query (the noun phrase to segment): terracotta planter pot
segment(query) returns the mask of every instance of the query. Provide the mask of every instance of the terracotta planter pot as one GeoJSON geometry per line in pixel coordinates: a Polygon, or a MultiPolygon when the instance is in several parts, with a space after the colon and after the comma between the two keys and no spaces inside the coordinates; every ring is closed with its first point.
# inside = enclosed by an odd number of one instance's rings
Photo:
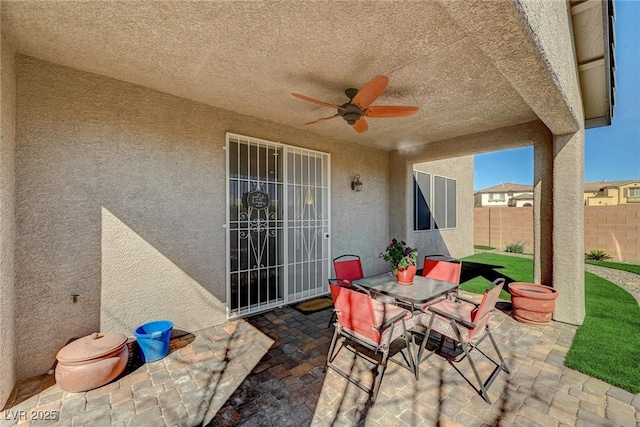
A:
{"type": "Polygon", "coordinates": [[[109,333],[94,333],[70,343],[58,352],[57,357],[58,363],[55,370],[55,379],[61,389],[68,392],[80,392],[96,388],[106,384],[120,375],[124,370],[127,364],[129,352],[126,344],[127,339],[123,334],[109,333]]]}
{"type": "Polygon", "coordinates": [[[547,324],[551,321],[555,305],[555,301],[558,295],[558,291],[551,287],[538,284],[519,282],[513,282],[508,285],[509,292],[511,293],[511,299],[513,307],[513,315],[516,320],[526,323],[535,324],[547,324]]]}
{"type": "Polygon", "coordinates": [[[397,283],[403,285],[413,285],[413,279],[416,273],[417,269],[417,265],[411,265],[405,269],[399,270],[396,276],[397,278],[397,283]]]}

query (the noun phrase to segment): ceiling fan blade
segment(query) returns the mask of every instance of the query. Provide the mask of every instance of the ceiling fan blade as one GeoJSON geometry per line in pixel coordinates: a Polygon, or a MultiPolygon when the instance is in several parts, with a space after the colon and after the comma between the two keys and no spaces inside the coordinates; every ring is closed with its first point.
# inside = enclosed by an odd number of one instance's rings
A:
{"type": "Polygon", "coordinates": [[[379,118],[390,117],[397,117],[406,116],[414,114],[418,112],[419,108],[414,106],[371,106],[366,109],[365,116],[368,117],[375,117],[379,118]]]}
{"type": "Polygon", "coordinates": [[[383,76],[376,76],[361,89],[352,100],[352,103],[358,106],[359,108],[364,110],[366,108],[372,103],[383,93],[387,86],[389,81],[387,77],[383,76]]]}
{"type": "Polygon", "coordinates": [[[302,125],[309,125],[317,123],[321,121],[329,120],[334,118],[339,117],[339,114],[337,114],[335,115],[319,119],[311,122],[305,123],[302,125]]]}
{"type": "Polygon", "coordinates": [[[345,109],[342,107],[337,105],[331,104],[311,98],[300,94],[294,93],[292,93],[293,96],[303,100],[323,106],[335,109],[341,110],[345,109]]]}
{"type": "Polygon", "coordinates": [[[362,117],[352,126],[358,133],[362,133],[368,130],[368,125],[364,117],[362,117]]]}

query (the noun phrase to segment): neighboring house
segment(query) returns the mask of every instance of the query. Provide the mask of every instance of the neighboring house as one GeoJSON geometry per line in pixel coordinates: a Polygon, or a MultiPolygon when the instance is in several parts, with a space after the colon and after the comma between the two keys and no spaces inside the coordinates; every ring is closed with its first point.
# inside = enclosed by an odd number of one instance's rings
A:
{"type": "Polygon", "coordinates": [[[513,184],[502,184],[501,184],[478,191],[474,195],[474,206],[479,207],[515,206],[520,207],[527,203],[533,204],[533,188],[531,185],[513,184]]]}
{"type": "Polygon", "coordinates": [[[534,211],[534,280],[559,289],[554,320],[580,325],[584,318],[583,207],[581,202],[585,128],[610,124],[613,112],[613,9],[610,2],[514,1],[474,2],[436,1],[410,2],[120,2],[2,1],[0,51],[0,407],[17,381],[49,371],[57,352],[70,339],[97,331],[117,331],[130,335],[138,323],[166,317],[181,331],[193,331],[326,293],[334,256],[351,252],[361,256],[367,275],[389,269],[378,257],[392,238],[404,239],[422,255],[437,252],[459,257],[473,254],[473,154],[533,145],[537,196],[544,206],[534,211]],[[361,110],[344,113],[345,89],[361,88],[379,74],[390,78],[386,92],[376,85],[359,105],[417,105],[419,112],[410,117],[369,118],[354,129],[346,122],[361,110]],[[355,176],[362,183],[361,191],[351,191],[355,176]],[[290,94],[300,93],[317,101],[306,102],[290,94]]]}
{"type": "Polygon", "coordinates": [[[515,195],[509,199],[509,207],[532,207],[534,198],[533,193],[522,193],[524,194],[515,195]]]}
{"type": "MultiPolygon", "coordinates": [[[[584,206],[615,205],[633,203],[640,203],[640,180],[620,180],[618,181],[588,182],[584,183],[584,206]]],[[[496,207],[500,206],[519,207],[533,206],[533,187],[530,185],[512,184],[501,184],[481,190],[474,193],[474,207],[496,207]]]]}
{"type": "Polygon", "coordinates": [[[584,196],[584,202],[585,206],[615,205],[631,203],[640,203],[640,180],[623,180],[625,181],[595,182],[585,183],[584,196]]]}

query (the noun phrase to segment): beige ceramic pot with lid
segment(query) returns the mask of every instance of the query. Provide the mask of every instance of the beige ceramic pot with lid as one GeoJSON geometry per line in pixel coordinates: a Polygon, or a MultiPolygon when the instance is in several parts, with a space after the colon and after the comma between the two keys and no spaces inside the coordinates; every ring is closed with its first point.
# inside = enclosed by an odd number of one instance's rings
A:
{"type": "Polygon", "coordinates": [[[113,380],[123,372],[127,364],[129,352],[126,335],[115,333],[97,333],[97,332],[71,342],[59,351],[56,357],[58,361],[55,372],[56,382],[62,390],[69,392],[80,392],[99,387],[113,380]]]}

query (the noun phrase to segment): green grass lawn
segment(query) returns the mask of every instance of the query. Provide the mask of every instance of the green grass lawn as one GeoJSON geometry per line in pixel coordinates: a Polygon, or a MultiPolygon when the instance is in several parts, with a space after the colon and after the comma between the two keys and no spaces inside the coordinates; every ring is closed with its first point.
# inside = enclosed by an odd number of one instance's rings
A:
{"type": "Polygon", "coordinates": [[[586,273],[585,289],[586,315],[584,323],[578,330],[565,362],[567,366],[594,377],[598,378],[634,393],[640,393],[640,308],[633,296],[613,283],[592,274],[586,273]]]}
{"type": "MultiPolygon", "coordinates": [[[[585,273],[585,293],[586,315],[583,325],[579,327],[565,362],[568,367],[597,378],[634,393],[640,393],[640,329],[640,308],[633,296],[613,283],[592,274],[585,273]]],[[[502,255],[482,253],[462,259],[466,261],[504,266],[494,270],[498,273],[517,281],[531,282],[533,278],[533,260],[502,255]]],[[[460,284],[460,288],[468,291],[482,293],[490,281],[484,278],[478,277],[460,284]]],[[[628,264],[619,264],[628,267],[634,267],[628,264]]]]}
{"type": "MultiPolygon", "coordinates": [[[[495,270],[499,275],[513,279],[514,281],[533,282],[533,265],[531,259],[508,256],[491,253],[480,253],[462,259],[464,267],[464,261],[470,261],[478,263],[502,266],[506,268],[496,268],[495,270]]],[[[483,277],[476,277],[461,284],[460,288],[467,291],[478,293],[483,293],[489,284],[489,280],[483,277]]],[[[510,294],[504,290],[501,293],[500,298],[510,301],[510,294]]]]}

